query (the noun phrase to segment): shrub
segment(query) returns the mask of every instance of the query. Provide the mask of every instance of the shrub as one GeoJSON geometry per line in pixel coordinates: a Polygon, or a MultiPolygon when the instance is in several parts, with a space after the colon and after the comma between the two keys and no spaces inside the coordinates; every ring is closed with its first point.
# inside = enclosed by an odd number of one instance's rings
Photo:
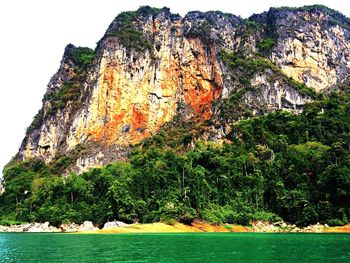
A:
{"type": "Polygon", "coordinates": [[[110,32],[110,36],[113,36],[118,38],[122,45],[126,47],[126,48],[133,49],[137,51],[142,52],[146,50],[147,49],[151,49],[152,46],[149,40],[144,37],[142,32],[139,31],[133,28],[129,29],[119,29],[111,33],[110,32]]]}
{"type": "Polygon", "coordinates": [[[272,48],[275,44],[276,40],[275,39],[271,37],[268,37],[263,39],[262,38],[261,42],[259,42],[258,46],[259,50],[266,54],[267,53],[269,53],[272,49],[272,48]]]}
{"type": "Polygon", "coordinates": [[[161,222],[162,222],[168,225],[175,225],[177,221],[176,220],[176,219],[168,217],[161,217],[161,222]]]}
{"type": "Polygon", "coordinates": [[[15,225],[20,225],[22,222],[15,219],[15,216],[6,216],[8,217],[0,218],[0,225],[8,226],[15,225]]]}
{"type": "MultiPolygon", "coordinates": [[[[50,101],[50,107],[47,112],[48,115],[52,115],[56,113],[57,111],[62,109],[66,106],[68,101],[78,100],[80,95],[80,83],[76,81],[66,81],[61,84],[61,87],[52,93],[49,93],[46,98],[46,99],[50,101]]],[[[76,102],[75,107],[76,107],[80,104],[76,102]]]]}
{"type": "Polygon", "coordinates": [[[272,223],[275,222],[282,221],[283,219],[279,216],[274,213],[270,212],[263,211],[259,211],[254,214],[254,219],[256,220],[268,222],[272,223]]]}
{"type": "Polygon", "coordinates": [[[72,60],[75,65],[82,69],[86,70],[92,63],[96,55],[95,51],[89,48],[83,47],[78,47],[74,49],[71,56],[72,56],[72,60]]]}
{"type": "Polygon", "coordinates": [[[40,109],[38,113],[35,116],[32,122],[28,128],[27,127],[26,134],[29,134],[35,130],[40,128],[42,126],[44,118],[44,110],[42,109],[40,109]]]}
{"type": "Polygon", "coordinates": [[[121,44],[125,47],[129,49],[133,49],[139,52],[143,52],[148,49],[149,51],[152,47],[152,44],[137,27],[137,16],[148,16],[149,14],[154,15],[156,14],[161,10],[156,8],[152,8],[148,6],[141,6],[138,11],[134,11],[124,12],[118,15],[115,20],[116,20],[117,26],[113,31],[109,32],[108,36],[114,37],[118,38],[121,44]],[[135,24],[132,23],[135,22],[135,24]]]}

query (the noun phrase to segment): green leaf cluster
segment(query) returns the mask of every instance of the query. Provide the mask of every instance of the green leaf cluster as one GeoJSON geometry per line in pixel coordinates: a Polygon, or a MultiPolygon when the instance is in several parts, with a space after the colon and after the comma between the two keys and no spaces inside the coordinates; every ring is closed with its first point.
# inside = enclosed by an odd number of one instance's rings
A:
{"type": "Polygon", "coordinates": [[[96,55],[95,51],[89,48],[85,47],[78,47],[74,49],[71,55],[71,58],[74,64],[81,70],[87,70],[89,66],[91,66],[92,63],[96,55]]]}
{"type": "Polygon", "coordinates": [[[82,84],[76,81],[66,81],[61,84],[60,88],[56,90],[52,93],[49,93],[46,98],[50,101],[50,107],[47,112],[48,115],[52,115],[56,113],[57,111],[62,109],[66,106],[68,101],[72,101],[78,99],[80,95],[80,85],[82,84]]]}
{"type": "Polygon", "coordinates": [[[117,30],[111,33],[110,32],[110,36],[113,36],[118,38],[123,46],[128,47],[126,48],[134,49],[137,51],[142,52],[148,49],[151,49],[152,47],[151,43],[144,37],[142,32],[133,28],[129,29],[117,30]]]}
{"type": "Polygon", "coordinates": [[[91,67],[94,59],[96,55],[95,51],[91,49],[83,47],[77,47],[70,53],[68,58],[74,63],[74,75],[68,80],[63,81],[59,88],[50,93],[48,93],[44,98],[50,102],[50,106],[47,111],[45,116],[50,116],[56,114],[58,110],[64,109],[69,101],[75,101],[72,107],[78,108],[81,104],[81,87],[84,81],[86,80],[89,68],[91,67]]]}
{"type": "Polygon", "coordinates": [[[259,50],[265,54],[271,52],[272,48],[275,44],[276,42],[275,38],[269,37],[265,37],[267,38],[263,38],[258,44],[258,46],[259,50]]]}
{"type": "Polygon", "coordinates": [[[139,11],[133,11],[123,12],[117,16],[115,20],[117,25],[112,31],[107,34],[107,36],[117,37],[121,44],[125,47],[129,49],[133,49],[139,52],[143,52],[152,48],[152,44],[137,27],[139,23],[138,16],[146,16],[149,14],[156,15],[159,11],[159,9],[153,8],[147,7],[149,6],[140,7],[139,11]]]}

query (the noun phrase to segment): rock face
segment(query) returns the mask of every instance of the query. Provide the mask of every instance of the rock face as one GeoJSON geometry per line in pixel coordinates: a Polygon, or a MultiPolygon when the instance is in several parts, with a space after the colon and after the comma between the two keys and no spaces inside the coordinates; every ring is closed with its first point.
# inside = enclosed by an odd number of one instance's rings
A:
{"type": "MultiPolygon", "coordinates": [[[[327,13],[320,10],[315,10],[312,12],[302,10],[294,12],[283,11],[276,9],[272,9],[269,13],[269,18],[274,20],[273,24],[279,37],[271,58],[278,66],[280,66],[285,74],[319,91],[342,82],[347,79],[350,66],[350,54],[349,31],[345,29],[340,25],[327,13]]],[[[349,23],[348,19],[344,19],[344,23],[349,23]]]]}
{"type": "Polygon", "coordinates": [[[103,229],[108,229],[118,227],[124,227],[129,225],[125,223],[120,221],[113,221],[111,222],[106,222],[103,227],[103,229]]]}
{"type": "Polygon", "coordinates": [[[233,15],[216,12],[190,12],[183,18],[170,12],[168,8],[158,9],[143,7],[137,11],[122,13],[113,21],[94,51],[86,48],[78,48],[70,44],[66,48],[58,72],[52,77],[43,100],[43,108],[34,119],[16,157],[20,160],[40,158],[47,162],[57,162],[64,157],[70,164],[65,170],[79,172],[117,160],[127,158],[129,147],[156,133],[161,127],[177,118],[201,124],[210,119],[217,120],[219,124],[222,134],[211,138],[223,137],[229,124],[245,116],[245,112],[250,111],[250,116],[278,109],[285,109],[297,113],[301,111],[304,104],[312,100],[310,93],[305,93],[295,81],[305,83],[307,87],[319,92],[347,81],[350,69],[349,50],[349,20],[330,9],[318,7],[303,9],[274,9],[262,14],[252,16],[247,22],[233,15]],[[236,56],[246,58],[247,62],[241,61],[236,56]],[[223,54],[235,54],[228,59],[223,54]]]}
{"type": "Polygon", "coordinates": [[[0,224],[0,232],[45,232],[61,232],[61,230],[53,226],[50,226],[49,222],[44,222],[46,223],[30,223],[19,225],[5,226],[1,226],[0,224]]]}
{"type": "Polygon", "coordinates": [[[90,221],[84,221],[82,225],[79,227],[78,231],[82,232],[83,231],[89,231],[98,230],[98,228],[96,227],[94,227],[93,223],[90,221]]]}
{"type": "Polygon", "coordinates": [[[46,223],[35,223],[26,231],[29,232],[59,232],[61,231],[57,228],[49,225],[49,222],[45,222],[46,223]]]}

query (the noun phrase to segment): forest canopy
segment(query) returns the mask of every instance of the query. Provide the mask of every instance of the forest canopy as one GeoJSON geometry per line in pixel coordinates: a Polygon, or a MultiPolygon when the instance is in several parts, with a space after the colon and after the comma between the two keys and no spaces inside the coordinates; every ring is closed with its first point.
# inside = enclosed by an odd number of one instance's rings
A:
{"type": "Polygon", "coordinates": [[[41,222],[48,221],[55,225],[65,222],[80,223],[87,219],[97,224],[116,219],[128,222],[149,222],[177,220],[188,224],[195,219],[202,219],[214,223],[233,223],[246,225],[255,220],[273,221],[284,220],[302,226],[318,222],[334,225],[346,224],[350,217],[350,96],[342,93],[332,93],[329,97],[307,105],[301,115],[294,115],[285,111],[277,111],[267,115],[247,119],[233,125],[231,133],[227,137],[227,143],[221,144],[197,141],[193,148],[184,153],[180,153],[162,141],[165,137],[159,136],[148,142],[147,147],[136,147],[132,152],[128,162],[118,162],[77,175],[73,173],[66,178],[57,173],[53,167],[38,160],[12,163],[4,169],[5,191],[0,197],[0,223],[4,224],[20,222],[41,222]]]}

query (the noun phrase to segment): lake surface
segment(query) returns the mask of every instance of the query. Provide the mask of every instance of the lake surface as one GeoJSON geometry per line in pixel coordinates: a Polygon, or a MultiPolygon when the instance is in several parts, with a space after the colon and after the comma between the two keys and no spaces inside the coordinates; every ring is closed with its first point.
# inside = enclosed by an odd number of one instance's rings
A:
{"type": "Polygon", "coordinates": [[[136,234],[100,235],[28,233],[0,233],[0,262],[128,262],[350,262],[350,234],[333,234],[281,233],[277,234],[269,233],[201,233],[169,234],[136,234]]]}

